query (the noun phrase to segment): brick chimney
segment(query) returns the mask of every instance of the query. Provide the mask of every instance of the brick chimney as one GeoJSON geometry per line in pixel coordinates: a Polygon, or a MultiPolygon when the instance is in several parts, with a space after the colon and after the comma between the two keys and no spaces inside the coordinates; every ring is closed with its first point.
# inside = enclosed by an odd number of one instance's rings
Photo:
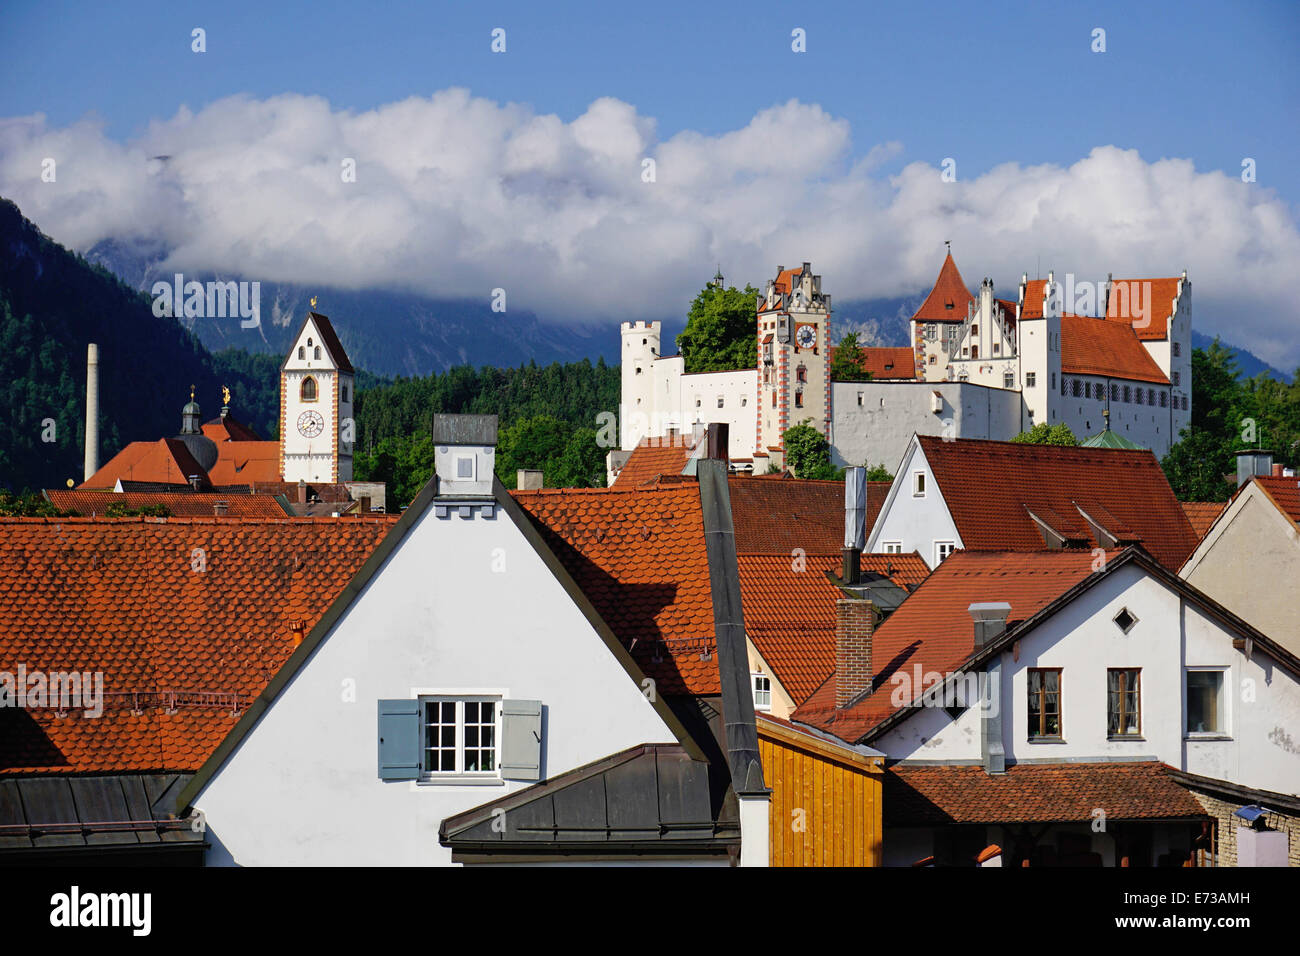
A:
{"type": "Polygon", "coordinates": [[[875,620],[875,608],[870,600],[842,598],[836,601],[836,642],[835,705],[840,709],[870,690],[873,678],[872,663],[872,642],[875,620]]]}
{"type": "Polygon", "coordinates": [[[299,479],[297,487],[297,503],[301,505],[307,504],[307,485],[305,480],[299,479]]]}

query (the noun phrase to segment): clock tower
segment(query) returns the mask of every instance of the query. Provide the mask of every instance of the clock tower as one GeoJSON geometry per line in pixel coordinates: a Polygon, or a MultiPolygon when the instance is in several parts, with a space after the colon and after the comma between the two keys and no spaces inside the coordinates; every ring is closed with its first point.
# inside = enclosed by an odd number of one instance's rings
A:
{"type": "Polygon", "coordinates": [[[356,427],[353,418],[354,370],[328,318],[315,312],[309,312],[293,341],[281,370],[280,471],[283,481],[335,483],[352,480],[352,455],[356,427]]]}
{"type": "Polygon", "coordinates": [[[758,392],[757,411],[757,456],[768,455],[768,461],[779,468],[784,466],[783,432],[806,420],[829,439],[831,417],[829,363],[831,297],[821,292],[821,276],[812,274],[808,261],[799,268],[787,270],[778,265],[778,276],[768,282],[757,303],[758,392]]]}

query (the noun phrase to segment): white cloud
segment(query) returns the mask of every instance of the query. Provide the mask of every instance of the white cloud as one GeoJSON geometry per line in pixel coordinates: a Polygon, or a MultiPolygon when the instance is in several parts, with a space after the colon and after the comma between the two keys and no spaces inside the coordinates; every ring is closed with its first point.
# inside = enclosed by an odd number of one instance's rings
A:
{"type": "Polygon", "coordinates": [[[507,288],[511,304],[557,320],[678,316],[719,262],[730,280],[760,284],[781,264],[810,260],[838,300],[921,291],[934,279],[948,238],[969,284],[991,274],[1009,298],[1020,273],[1053,270],[1082,277],[1172,275],[1187,267],[1196,289],[1194,322],[1289,368],[1300,363],[1300,300],[1289,286],[1300,265],[1300,229],[1290,207],[1268,190],[1220,172],[1197,172],[1187,159],[1143,160],[1136,152],[1103,145],[1068,167],[1007,163],[967,179],[958,156],[958,182],[942,182],[938,166],[914,161],[890,178],[878,172],[904,150],[897,142],[876,144],[856,162],[848,122],[797,100],[759,111],[745,128],[711,136],[687,130],[660,141],[653,121],[618,99],[600,98],[572,122],[450,89],[359,113],[337,110],[319,96],[229,97],[196,113],[184,108],[125,144],[111,140],[94,117],[55,129],[41,115],[0,120],[0,190],[54,238],[80,251],[107,237],[160,239],[173,252],[168,269],[238,272],[257,279],[350,287],[401,287],[436,295],[487,299],[493,287],[507,288]],[[56,184],[39,178],[45,156],[58,161],[56,184]],[[357,182],[341,181],[341,162],[356,159],[357,182]],[[656,182],[642,182],[642,159],[656,160],[656,182]]]}

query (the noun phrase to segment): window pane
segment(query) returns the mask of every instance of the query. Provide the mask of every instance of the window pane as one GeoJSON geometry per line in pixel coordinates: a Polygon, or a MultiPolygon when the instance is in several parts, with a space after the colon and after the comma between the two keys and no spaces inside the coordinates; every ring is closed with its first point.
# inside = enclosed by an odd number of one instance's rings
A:
{"type": "Polygon", "coordinates": [[[1188,671],[1187,676],[1187,731],[1191,733],[1211,733],[1220,731],[1218,708],[1219,694],[1222,682],[1222,673],[1215,671],[1188,671]]]}

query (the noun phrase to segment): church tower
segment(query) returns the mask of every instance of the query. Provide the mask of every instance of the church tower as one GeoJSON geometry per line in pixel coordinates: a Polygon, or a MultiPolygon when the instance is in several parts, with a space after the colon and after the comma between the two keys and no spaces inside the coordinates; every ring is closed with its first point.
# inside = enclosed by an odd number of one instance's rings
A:
{"type": "Polygon", "coordinates": [[[779,266],[777,278],[769,281],[757,304],[758,389],[756,462],[766,459],[779,468],[784,466],[783,432],[805,420],[829,438],[831,416],[829,366],[831,298],[821,292],[821,276],[812,274],[808,261],[799,268],[787,270],[779,266]]]}
{"type": "Polygon", "coordinates": [[[354,370],[328,318],[311,311],[297,333],[281,369],[280,471],[283,481],[335,483],[352,480],[352,455],[355,430],[353,415],[354,389],[354,370]]]}

